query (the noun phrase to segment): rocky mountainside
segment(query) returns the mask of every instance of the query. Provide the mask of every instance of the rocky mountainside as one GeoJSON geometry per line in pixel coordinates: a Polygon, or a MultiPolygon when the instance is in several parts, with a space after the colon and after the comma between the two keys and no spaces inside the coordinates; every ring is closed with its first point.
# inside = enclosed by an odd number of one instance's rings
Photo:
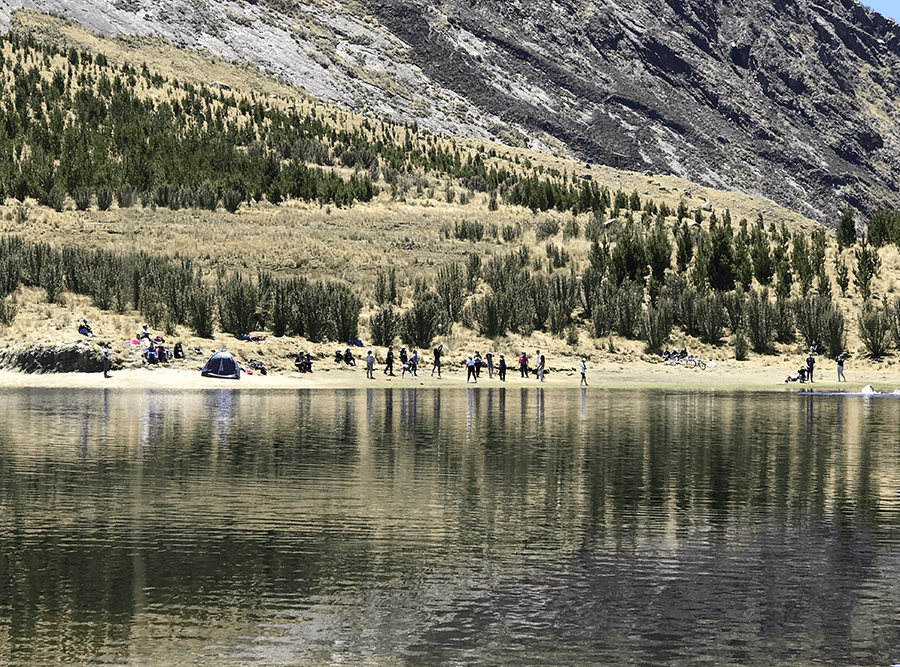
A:
{"type": "Polygon", "coordinates": [[[290,0],[0,0],[0,28],[9,28],[16,8],[29,8],[67,17],[102,35],[159,34],[175,44],[251,63],[319,97],[376,116],[415,122],[428,129],[554,151],[586,161],[681,176],[705,185],[760,195],[833,227],[846,203],[865,215],[882,206],[900,207],[900,26],[851,0],[543,0],[487,2],[483,0],[327,0],[306,4],[290,0]]]}

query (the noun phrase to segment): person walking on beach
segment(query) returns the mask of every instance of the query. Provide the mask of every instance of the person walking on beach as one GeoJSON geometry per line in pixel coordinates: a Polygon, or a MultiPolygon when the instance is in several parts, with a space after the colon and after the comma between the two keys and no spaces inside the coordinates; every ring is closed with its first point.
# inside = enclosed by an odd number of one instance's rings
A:
{"type": "Polygon", "coordinates": [[[393,369],[394,354],[392,345],[389,344],[386,359],[386,365],[383,372],[391,376],[394,376],[393,369]]]}
{"type": "Polygon", "coordinates": [[[580,361],[580,372],[581,376],[580,385],[582,384],[587,387],[586,374],[586,358],[582,357],[580,361]]]}
{"type": "Polygon", "coordinates": [[[543,382],[544,378],[545,362],[545,357],[541,354],[539,350],[536,350],[536,358],[537,362],[536,369],[536,376],[539,381],[543,382]]]}
{"type": "Polygon", "coordinates": [[[814,356],[810,353],[806,359],[807,370],[807,374],[809,382],[813,383],[813,373],[815,362],[814,356]]]}
{"type": "Polygon", "coordinates": [[[522,378],[527,378],[528,374],[528,358],[526,352],[522,350],[522,352],[518,359],[518,363],[520,368],[520,374],[522,378]]]}
{"type": "Polygon", "coordinates": [[[443,344],[441,344],[436,348],[434,348],[433,353],[433,365],[431,375],[433,377],[436,369],[437,371],[438,378],[442,377],[441,376],[441,359],[443,344]]]}
{"type": "Polygon", "coordinates": [[[507,367],[504,355],[502,352],[499,356],[498,369],[498,376],[501,381],[505,381],[507,367]]]}
{"type": "Polygon", "coordinates": [[[366,375],[367,379],[374,379],[374,372],[375,358],[372,350],[370,348],[365,359],[366,365],[366,375]]]}
{"type": "Polygon", "coordinates": [[[104,345],[101,352],[102,356],[103,374],[104,378],[109,378],[110,362],[110,354],[108,346],[104,345]]]}
{"type": "Polygon", "coordinates": [[[493,359],[493,355],[490,351],[486,353],[485,358],[488,374],[490,380],[493,376],[494,368],[493,359]]]}
{"type": "Polygon", "coordinates": [[[467,377],[466,382],[468,383],[471,377],[477,384],[477,371],[475,362],[472,355],[468,355],[466,363],[467,369],[467,377]]]}
{"type": "Polygon", "coordinates": [[[844,363],[846,358],[846,354],[842,352],[837,358],[837,378],[839,382],[842,381],[846,382],[846,379],[844,375],[844,363]]]}

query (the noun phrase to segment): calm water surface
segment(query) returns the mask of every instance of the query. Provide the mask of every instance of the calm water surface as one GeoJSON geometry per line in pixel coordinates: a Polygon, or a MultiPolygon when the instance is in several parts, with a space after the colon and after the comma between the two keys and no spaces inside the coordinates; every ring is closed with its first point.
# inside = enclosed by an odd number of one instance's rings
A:
{"type": "Polygon", "coordinates": [[[774,665],[778,664],[893,665],[900,660],[900,398],[684,391],[543,390],[503,389],[242,392],[231,389],[198,392],[7,390],[0,393],[0,665],[547,665],[774,665]]]}

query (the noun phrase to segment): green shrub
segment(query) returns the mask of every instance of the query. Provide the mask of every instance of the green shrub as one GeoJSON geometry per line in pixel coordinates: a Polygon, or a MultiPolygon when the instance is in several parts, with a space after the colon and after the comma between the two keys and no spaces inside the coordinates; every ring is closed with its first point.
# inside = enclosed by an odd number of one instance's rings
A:
{"type": "Polygon", "coordinates": [[[562,268],[567,266],[571,260],[570,254],[562,247],[557,247],[553,242],[548,242],[545,249],[551,268],[562,268]]]}
{"type": "Polygon", "coordinates": [[[836,281],[841,291],[841,296],[846,296],[847,290],[849,286],[849,269],[841,254],[837,253],[835,260],[836,281]]]}
{"type": "Polygon", "coordinates": [[[215,323],[215,314],[216,306],[215,297],[212,291],[198,282],[189,293],[190,310],[188,324],[197,336],[203,338],[213,338],[215,323]]]}
{"type": "Polygon", "coordinates": [[[173,194],[174,190],[173,186],[169,184],[160,184],[156,189],[153,195],[153,201],[157,207],[168,208],[172,205],[173,194]]]}
{"type": "Polygon", "coordinates": [[[419,295],[414,302],[411,308],[402,314],[399,320],[399,334],[404,341],[412,346],[425,349],[429,348],[433,339],[438,332],[438,326],[442,318],[438,296],[428,291],[419,295]]]}
{"type": "Polygon", "coordinates": [[[224,207],[228,212],[233,214],[237,212],[238,209],[244,200],[244,196],[237,190],[229,188],[225,190],[222,196],[222,202],[224,207]]]}
{"type": "Polygon", "coordinates": [[[774,333],[776,328],[776,311],[774,305],[770,302],[768,289],[764,288],[760,291],[751,291],[748,295],[744,310],[745,315],[744,320],[748,340],[754,352],[761,354],[770,353],[774,333]]]}
{"type": "Polygon", "coordinates": [[[119,208],[130,208],[137,202],[137,190],[131,184],[122,184],[116,191],[116,199],[119,208]]]}
{"type": "Polygon", "coordinates": [[[727,292],[722,295],[722,303],[728,318],[727,325],[733,334],[744,327],[744,307],[746,299],[745,293],[739,288],[738,289],[727,292]]]}
{"type": "Polygon", "coordinates": [[[748,341],[742,330],[739,329],[735,334],[734,339],[734,350],[735,360],[740,361],[745,361],[748,357],[748,341]]]}
{"type": "Polygon", "coordinates": [[[789,300],[777,294],[776,295],[773,313],[774,315],[775,339],[782,343],[790,343],[794,341],[796,332],[795,325],[795,317],[789,300]]]}
{"type": "Polygon", "coordinates": [[[584,234],[586,239],[592,243],[599,240],[604,231],[604,226],[603,213],[606,211],[598,211],[593,214],[585,225],[584,234]]]}
{"type": "Polygon", "coordinates": [[[398,323],[398,319],[393,306],[388,305],[382,308],[372,315],[369,320],[369,327],[373,345],[378,346],[386,346],[392,344],[397,334],[398,323]]]}
{"type": "Polygon", "coordinates": [[[84,211],[91,207],[92,192],[91,189],[85,186],[79,186],[74,189],[72,196],[77,210],[84,211]]]}
{"type": "Polygon", "coordinates": [[[643,315],[642,328],[642,335],[647,344],[647,351],[651,353],[660,353],[669,339],[673,325],[673,309],[671,303],[666,299],[659,299],[655,305],[649,305],[643,315]]]}
{"type": "Polygon", "coordinates": [[[482,297],[475,299],[470,305],[468,315],[477,330],[481,335],[491,338],[505,335],[509,328],[509,312],[504,294],[498,294],[490,291],[482,297]]]}
{"type": "Polygon", "coordinates": [[[97,204],[99,211],[106,211],[111,207],[113,200],[113,190],[108,186],[102,185],[97,187],[96,192],[97,204]]]}
{"type": "Polygon", "coordinates": [[[811,345],[813,341],[821,341],[821,334],[824,326],[825,316],[833,307],[830,300],[817,295],[811,295],[793,300],[791,303],[795,318],[795,325],[806,345],[811,345]]]}
{"type": "Polygon", "coordinates": [[[604,278],[600,282],[597,288],[592,294],[591,319],[595,337],[599,338],[610,334],[616,322],[616,289],[608,279],[604,278]]]}
{"type": "Polygon", "coordinates": [[[862,236],[854,252],[856,263],[856,268],[854,272],[854,278],[861,297],[864,301],[868,301],[872,297],[871,289],[871,285],[880,270],[881,264],[880,256],[876,247],[868,243],[866,236],[862,236]]]}
{"type": "Polygon", "coordinates": [[[63,189],[54,184],[46,194],[45,199],[43,203],[58,212],[62,211],[64,207],[65,197],[65,193],[63,189]]]}
{"type": "Polygon", "coordinates": [[[537,241],[541,242],[555,235],[559,232],[559,223],[557,220],[548,218],[537,223],[535,231],[537,241]]]}
{"type": "Polygon", "coordinates": [[[259,292],[256,286],[250,280],[244,279],[239,273],[226,278],[220,276],[217,291],[217,301],[219,321],[224,331],[239,337],[256,329],[256,315],[258,311],[259,292]]]}
{"type": "Polygon", "coordinates": [[[821,325],[821,340],[830,356],[834,358],[845,350],[846,343],[845,338],[845,322],[842,314],[837,308],[831,308],[824,315],[821,325]]]}
{"type": "Polygon", "coordinates": [[[458,263],[452,263],[438,268],[436,279],[435,290],[439,298],[441,309],[447,316],[450,322],[459,321],[459,315],[464,304],[466,293],[466,281],[462,269],[458,263]]]}
{"type": "Polygon", "coordinates": [[[616,296],[616,331],[620,336],[631,339],[637,338],[639,334],[644,296],[644,290],[640,283],[630,280],[625,280],[618,288],[616,296]]]}
{"type": "Polygon", "coordinates": [[[521,226],[517,223],[513,224],[506,224],[502,227],[501,234],[503,241],[510,243],[517,240],[521,235],[521,226]]]}
{"type": "Polygon", "coordinates": [[[218,205],[218,195],[214,187],[211,182],[207,180],[202,183],[197,189],[195,197],[197,207],[206,210],[215,211],[218,205]]]}
{"type": "Polygon", "coordinates": [[[857,237],[855,222],[855,214],[853,208],[848,204],[845,208],[835,229],[839,252],[843,248],[852,246],[855,242],[857,237]]]}
{"type": "Polygon", "coordinates": [[[893,326],[892,321],[895,315],[887,304],[880,308],[871,304],[866,304],[858,316],[858,329],[859,335],[869,355],[874,358],[879,358],[885,355],[890,348],[893,326]]]}
{"type": "Polygon", "coordinates": [[[542,274],[533,274],[527,280],[525,294],[528,299],[521,302],[522,311],[531,314],[531,326],[536,330],[543,330],[549,317],[550,303],[550,281],[548,277],[542,274]]]}
{"type": "Polygon", "coordinates": [[[15,294],[10,294],[0,298],[0,324],[7,326],[11,325],[19,311],[19,306],[15,294]]]}
{"type": "Polygon", "coordinates": [[[325,299],[333,326],[334,333],[339,341],[350,341],[358,338],[358,332],[359,318],[362,307],[362,300],[352,292],[348,286],[340,283],[329,283],[323,285],[325,299]]]}
{"type": "Polygon", "coordinates": [[[454,223],[454,235],[457,239],[475,242],[481,241],[484,235],[484,224],[478,221],[463,220],[454,223]]]}
{"type": "Polygon", "coordinates": [[[401,300],[397,288],[396,269],[393,267],[387,270],[379,270],[376,274],[374,288],[374,298],[377,305],[382,306],[390,304],[399,305],[401,300]]]}
{"type": "Polygon", "coordinates": [[[891,307],[891,324],[894,344],[900,349],[900,298],[895,298],[895,299],[891,307]]]}
{"type": "Polygon", "coordinates": [[[717,345],[721,343],[728,317],[724,307],[721,293],[713,292],[700,297],[697,302],[697,315],[699,335],[702,342],[713,345],[717,345]]]}

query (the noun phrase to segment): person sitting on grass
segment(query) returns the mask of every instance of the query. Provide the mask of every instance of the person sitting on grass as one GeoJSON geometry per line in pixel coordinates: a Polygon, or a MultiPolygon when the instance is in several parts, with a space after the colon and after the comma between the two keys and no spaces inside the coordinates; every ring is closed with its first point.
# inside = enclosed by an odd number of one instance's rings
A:
{"type": "Polygon", "coordinates": [[[80,324],[78,329],[78,333],[85,336],[90,337],[94,337],[91,326],[88,323],[88,321],[85,317],[80,324]]]}

